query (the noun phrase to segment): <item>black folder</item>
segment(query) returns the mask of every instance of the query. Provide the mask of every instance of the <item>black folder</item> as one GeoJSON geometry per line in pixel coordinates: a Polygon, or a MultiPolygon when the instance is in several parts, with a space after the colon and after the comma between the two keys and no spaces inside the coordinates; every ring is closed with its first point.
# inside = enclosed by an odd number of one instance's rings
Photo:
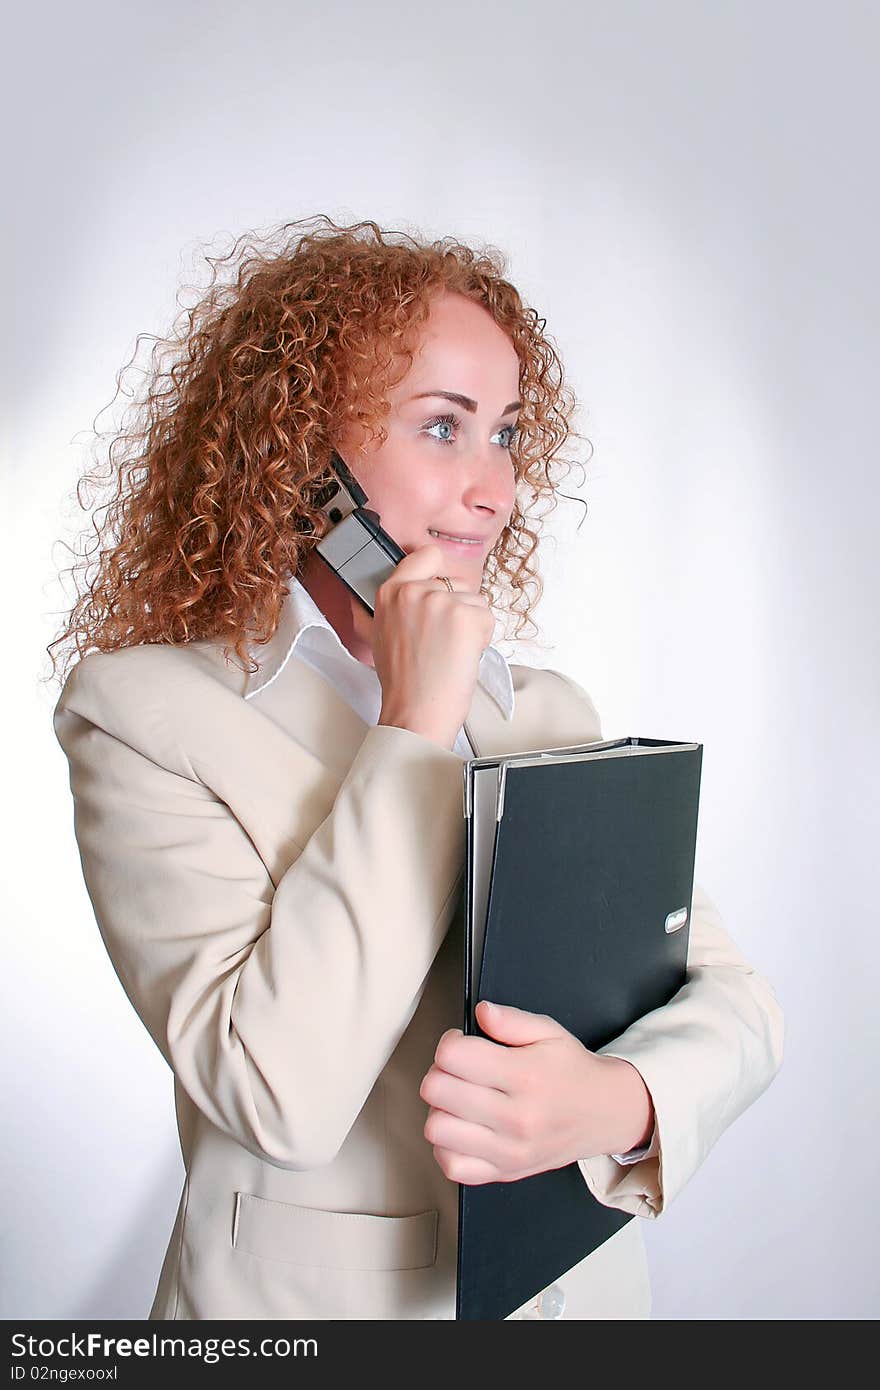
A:
{"type": "MultiPolygon", "coordinates": [[[[467,837],[465,879],[464,1034],[485,1036],[473,1013],[482,998],[554,1017],[593,1052],[609,1043],[641,1016],[667,1003],[685,982],[702,762],[702,744],[629,737],[563,748],[466,760],[463,790],[467,837]]],[[[575,1163],[516,1181],[459,1186],[456,1319],[502,1320],[565,1273],[635,1217],[597,1201],[575,1163]]]]}

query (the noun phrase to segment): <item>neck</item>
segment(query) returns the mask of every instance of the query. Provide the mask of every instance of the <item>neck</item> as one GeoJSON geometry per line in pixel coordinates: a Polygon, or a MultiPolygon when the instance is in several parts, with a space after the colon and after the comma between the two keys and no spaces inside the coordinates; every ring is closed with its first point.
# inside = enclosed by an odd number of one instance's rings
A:
{"type": "Polygon", "coordinates": [[[373,617],[336,574],[315,551],[310,551],[297,577],[330,623],[344,645],[356,659],[369,666],[374,666],[371,637],[373,617]]]}

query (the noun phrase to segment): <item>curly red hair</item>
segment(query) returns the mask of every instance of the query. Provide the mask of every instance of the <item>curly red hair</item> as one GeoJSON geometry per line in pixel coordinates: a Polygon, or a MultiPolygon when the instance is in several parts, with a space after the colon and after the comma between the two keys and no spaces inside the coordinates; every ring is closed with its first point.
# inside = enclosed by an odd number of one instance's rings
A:
{"type": "MultiPolygon", "coordinates": [[[[288,582],[328,525],[314,500],[331,479],[329,456],[333,441],[350,421],[361,423],[370,439],[384,441],[391,370],[398,354],[410,365],[434,295],[457,291],[484,306],[515,347],[520,363],[520,427],[511,449],[517,479],[515,508],[485,566],[482,588],[493,608],[517,616],[517,638],[541,595],[542,582],[533,563],[542,521],[533,508],[542,501],[555,508],[559,472],[572,466],[558,455],[571,436],[575,399],[564,383],[562,363],[544,332],[545,322],[505,277],[505,257],[492,245],[478,251],[450,237],[435,241],[380,230],[373,220],[340,227],[324,215],[284,224],[266,237],[245,232],[224,257],[205,255],[213,274],[197,303],[175,319],[169,339],[156,339],[145,394],[135,396],[109,446],[110,479],[116,486],[101,527],[92,519],[99,549],[96,571],[79,595],[62,633],[47,648],[56,672],[55,647],[72,641],[67,657],[146,643],[182,643],[203,639],[230,641],[241,664],[250,663],[249,643],[265,643],[276,630],[288,582]],[[238,272],[224,282],[217,269],[228,265],[238,272]]],[[[87,472],[75,486],[80,507],[82,484],[101,481],[87,472]]],[[[137,353],[117,377],[117,392],[137,353]]]]}

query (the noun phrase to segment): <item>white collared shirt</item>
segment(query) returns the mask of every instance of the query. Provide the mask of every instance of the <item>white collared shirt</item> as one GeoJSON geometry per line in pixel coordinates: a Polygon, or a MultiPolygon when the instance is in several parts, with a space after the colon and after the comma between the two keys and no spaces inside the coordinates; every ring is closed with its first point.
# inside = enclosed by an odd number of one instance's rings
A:
{"type": "MultiPolygon", "coordinates": [[[[381,711],[382,689],[375,668],[360,661],[347,649],[332,625],[299,579],[291,575],[279,630],[281,644],[266,661],[266,648],[253,645],[248,649],[261,666],[259,674],[253,678],[245,697],[249,699],[274,681],[291,658],[303,661],[327,679],[368,725],[376,725],[381,711]]],[[[505,719],[509,721],[513,718],[515,695],[511,671],[507,660],[497,647],[491,644],[482,652],[477,679],[497,703],[505,719]]],[[[637,1162],[649,1152],[650,1144],[625,1154],[612,1154],[613,1159],[625,1164],[637,1162]]],[[[457,735],[453,750],[466,760],[473,755],[462,727],[457,735]]]]}
{"type": "MultiPolygon", "coordinates": [[[[250,698],[273,681],[294,655],[327,679],[367,724],[376,726],[381,711],[382,695],[381,683],[374,667],[360,661],[347,649],[334,628],[300,580],[292,576],[285,602],[284,626],[286,650],[265,664],[265,650],[253,645],[250,650],[257,661],[263,659],[264,669],[254,678],[245,698],[250,698]]],[[[507,660],[498,648],[490,644],[482,653],[478,674],[478,681],[495,701],[507,722],[513,718],[515,696],[512,677],[507,660]]],[[[465,759],[473,756],[462,726],[456,738],[453,750],[465,759]]]]}

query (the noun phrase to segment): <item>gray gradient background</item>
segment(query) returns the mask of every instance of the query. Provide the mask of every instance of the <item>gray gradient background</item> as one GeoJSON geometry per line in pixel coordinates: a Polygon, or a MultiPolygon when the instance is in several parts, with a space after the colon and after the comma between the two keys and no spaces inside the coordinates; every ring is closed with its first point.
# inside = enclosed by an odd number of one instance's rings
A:
{"type": "Polygon", "coordinates": [[[4,286],[14,319],[4,339],[3,496],[7,649],[4,753],[5,1079],[3,1318],[146,1317],[182,1184],[169,1071],[125,999],[100,942],[80,873],[64,759],[50,728],[57,687],[40,684],[69,594],[55,578],[84,522],[69,496],[88,458],[88,433],[139,333],[167,330],[180,283],[205,282],[197,247],[226,250],[234,233],[316,213],[498,244],[510,255],[510,275],[547,321],[583,410],[579,423],[595,449],[578,504],[560,503],[545,545],[541,643],[520,648],[517,659],[564,668],[594,695],[608,736],[633,733],[705,742],[698,873],[739,945],[774,984],[787,1016],[786,1060],[773,1086],[722,1138],[685,1191],[658,1222],[644,1222],[658,1319],[832,1319],[877,1316],[877,987],[878,721],[876,400],[877,362],[876,11],[871,5],[767,3],[373,5],[163,4],[148,7],[85,3],[16,15],[4,97],[9,201],[4,286]]]}

